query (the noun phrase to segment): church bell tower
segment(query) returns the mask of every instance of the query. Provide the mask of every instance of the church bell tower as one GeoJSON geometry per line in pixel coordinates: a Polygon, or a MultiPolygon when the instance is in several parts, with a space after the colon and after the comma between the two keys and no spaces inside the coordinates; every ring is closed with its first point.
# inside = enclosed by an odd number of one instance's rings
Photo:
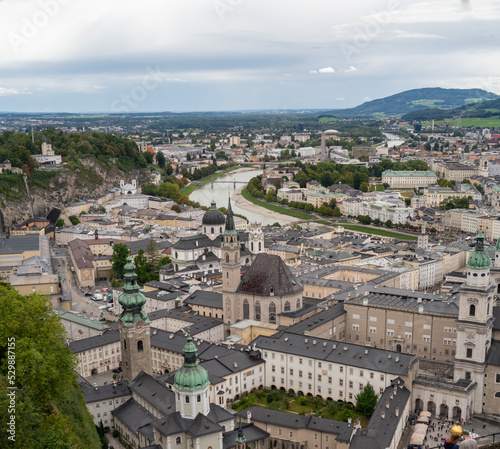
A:
{"type": "Polygon", "coordinates": [[[239,285],[241,279],[240,258],[240,245],[238,233],[235,228],[234,219],[232,211],[230,199],[229,198],[225,229],[222,237],[221,254],[222,282],[224,284],[222,289],[224,310],[223,311],[224,317],[224,321],[232,324],[235,320],[235,299],[233,293],[235,293],[239,285]]]}
{"type": "Polygon", "coordinates": [[[150,321],[147,315],[142,308],[146,301],[145,296],[140,292],[135,271],[135,266],[132,262],[132,258],[128,255],[127,263],[124,267],[125,271],[125,280],[124,293],[120,294],[119,301],[123,309],[119,317],[119,322],[121,349],[121,357],[124,379],[130,382],[142,371],[152,375],[152,363],[150,333],[150,321]]]}
{"type": "Polygon", "coordinates": [[[485,365],[486,357],[491,344],[493,320],[493,305],[495,288],[490,279],[490,272],[491,260],[484,247],[484,235],[481,229],[476,238],[476,244],[467,261],[467,279],[460,290],[459,315],[457,322],[457,333],[454,380],[463,379],[475,381],[477,385],[473,407],[473,413],[480,413],[482,409],[485,365]]]}

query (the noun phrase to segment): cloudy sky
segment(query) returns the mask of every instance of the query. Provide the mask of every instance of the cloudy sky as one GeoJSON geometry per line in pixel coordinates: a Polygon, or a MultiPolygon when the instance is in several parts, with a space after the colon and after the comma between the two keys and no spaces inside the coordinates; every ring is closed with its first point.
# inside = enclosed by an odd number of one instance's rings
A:
{"type": "Polygon", "coordinates": [[[480,88],[500,94],[500,0],[141,0],[0,0],[0,111],[27,112],[115,112],[277,109],[344,108],[413,88],[428,87],[480,88]]]}

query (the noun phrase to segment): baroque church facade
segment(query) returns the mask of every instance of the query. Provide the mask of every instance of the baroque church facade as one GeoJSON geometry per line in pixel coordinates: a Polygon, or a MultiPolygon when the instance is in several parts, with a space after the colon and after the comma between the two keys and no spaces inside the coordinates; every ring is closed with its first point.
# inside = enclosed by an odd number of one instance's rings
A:
{"type": "MultiPolygon", "coordinates": [[[[240,250],[241,246],[238,233],[235,228],[231,204],[229,201],[228,209],[221,247],[221,255],[223,307],[224,319],[226,323],[232,324],[239,320],[249,319],[266,323],[279,324],[281,313],[292,313],[302,308],[303,288],[290,270],[279,256],[261,252],[256,257],[246,272],[241,277],[240,250]]],[[[260,238],[255,231],[255,249],[259,252],[260,238]]]]}

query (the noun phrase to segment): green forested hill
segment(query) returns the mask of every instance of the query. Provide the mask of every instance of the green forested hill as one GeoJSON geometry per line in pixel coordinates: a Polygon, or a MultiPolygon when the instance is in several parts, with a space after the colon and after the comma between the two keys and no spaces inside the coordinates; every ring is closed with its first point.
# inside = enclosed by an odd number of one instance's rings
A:
{"type": "Polygon", "coordinates": [[[440,120],[452,118],[479,118],[500,117],[500,99],[496,99],[494,100],[472,104],[447,111],[443,111],[434,109],[425,109],[405,114],[402,118],[406,120],[440,120]]]}
{"type": "Polygon", "coordinates": [[[332,111],[327,114],[340,117],[345,116],[368,116],[376,114],[383,115],[397,115],[406,114],[418,110],[431,108],[442,109],[451,109],[461,107],[468,104],[497,99],[497,95],[481,89],[454,89],[432,88],[424,88],[420,89],[415,89],[403,92],[383,98],[364,103],[354,108],[332,111]]]}
{"type": "Polygon", "coordinates": [[[59,319],[45,297],[40,295],[20,296],[17,291],[4,284],[0,285],[0,447],[17,449],[100,449],[101,445],[91,416],[87,410],[83,396],[76,381],[73,356],[65,344],[65,332],[59,319]],[[9,440],[8,424],[13,413],[15,417],[15,441],[9,440]],[[15,411],[11,413],[9,409],[11,402],[7,393],[15,392],[15,411]],[[9,360],[14,361],[13,367],[15,371],[9,369],[9,360]],[[8,389],[15,386],[16,390],[8,389]]]}
{"type": "Polygon", "coordinates": [[[31,134],[8,132],[4,132],[0,137],[0,163],[8,158],[14,167],[20,167],[30,171],[33,167],[33,160],[29,157],[33,154],[41,154],[41,145],[44,135],[48,143],[51,143],[56,155],[61,155],[64,161],[92,156],[104,163],[111,158],[117,158],[117,164],[129,169],[146,167],[146,161],[133,140],[102,132],[72,133],[66,133],[49,129],[39,133],[35,133],[33,144],[31,134]]]}

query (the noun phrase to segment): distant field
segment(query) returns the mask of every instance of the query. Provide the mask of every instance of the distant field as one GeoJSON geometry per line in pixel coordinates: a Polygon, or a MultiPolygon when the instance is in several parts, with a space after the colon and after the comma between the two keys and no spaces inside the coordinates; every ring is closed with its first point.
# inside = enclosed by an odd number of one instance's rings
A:
{"type": "Polygon", "coordinates": [[[341,121],[342,120],[337,118],[331,117],[321,117],[319,120],[320,123],[325,123],[341,121]]]}
{"type": "Polygon", "coordinates": [[[314,216],[308,213],[303,212],[285,208],[280,206],[268,203],[259,199],[253,197],[248,191],[246,187],[240,192],[244,198],[252,203],[256,205],[267,209],[281,214],[290,216],[304,220],[310,220],[314,219],[314,216]]]}
{"type": "Polygon", "coordinates": [[[436,100],[425,99],[421,100],[415,100],[411,101],[412,104],[419,105],[423,105],[428,107],[432,107],[436,106],[436,103],[442,103],[445,101],[443,100],[436,100]]]}
{"type": "Polygon", "coordinates": [[[225,174],[240,168],[240,166],[236,166],[220,171],[216,172],[212,174],[202,178],[196,181],[196,184],[191,184],[182,190],[182,193],[189,196],[196,188],[200,186],[199,182],[200,183],[204,183],[225,174]]]}
{"type": "Polygon", "coordinates": [[[417,240],[419,237],[399,233],[387,230],[377,228],[373,228],[361,225],[345,224],[347,222],[342,222],[334,223],[322,220],[317,223],[332,226],[341,226],[345,229],[361,232],[364,232],[368,234],[378,235],[382,236],[391,237],[399,239],[410,240],[417,240]]]}
{"type": "MultiPolygon", "coordinates": [[[[500,126],[500,116],[495,117],[475,118],[469,118],[447,119],[435,122],[436,125],[444,124],[448,124],[452,126],[461,126],[466,127],[473,126],[487,128],[500,126]]],[[[426,128],[433,125],[430,123],[424,123],[422,126],[426,128]]]]}

